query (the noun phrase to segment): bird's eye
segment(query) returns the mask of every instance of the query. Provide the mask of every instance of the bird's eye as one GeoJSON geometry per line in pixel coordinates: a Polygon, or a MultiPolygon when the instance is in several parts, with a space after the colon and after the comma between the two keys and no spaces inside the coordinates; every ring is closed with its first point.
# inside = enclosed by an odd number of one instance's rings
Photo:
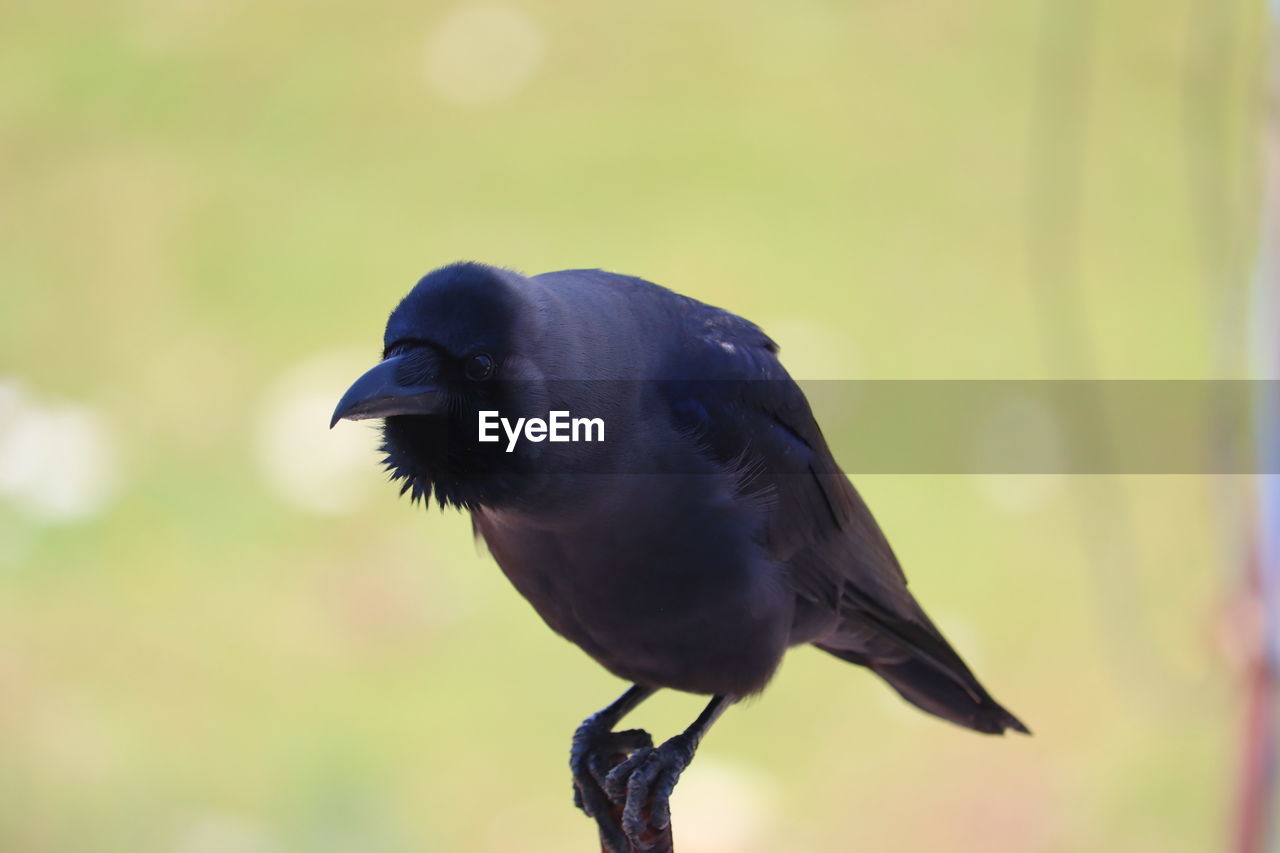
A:
{"type": "Polygon", "coordinates": [[[485,380],[491,376],[494,366],[493,359],[486,353],[476,353],[469,358],[465,367],[465,374],[468,379],[475,381],[485,380]]]}

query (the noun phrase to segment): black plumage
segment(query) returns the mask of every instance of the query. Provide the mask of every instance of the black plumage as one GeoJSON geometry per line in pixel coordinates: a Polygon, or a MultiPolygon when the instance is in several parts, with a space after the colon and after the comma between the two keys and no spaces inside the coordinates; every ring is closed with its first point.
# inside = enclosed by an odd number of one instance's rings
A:
{"type": "Polygon", "coordinates": [[[529,276],[468,262],[442,268],[423,278],[392,314],[386,327],[384,361],[353,385],[333,418],[383,417],[387,468],[413,496],[467,509],[500,567],[550,626],[636,688],[578,731],[573,761],[580,803],[598,819],[607,846],[648,842],[666,821],[666,795],[705,729],[731,701],[764,689],[788,647],[808,643],[875,672],[910,702],[937,716],[986,734],[1028,730],[989,695],[913,598],[897,559],[869,510],[832,456],[801,390],[782,367],[775,343],[749,321],[642,280],[596,270],[572,270],[529,276]],[[704,722],[656,749],[609,731],[631,706],[659,687],[714,695],[704,722]],[[508,454],[505,443],[482,443],[477,439],[476,414],[490,408],[510,417],[543,416],[552,408],[604,419],[608,441],[596,443],[523,442],[508,454]],[[612,772],[602,755],[632,756],[612,772]]]}

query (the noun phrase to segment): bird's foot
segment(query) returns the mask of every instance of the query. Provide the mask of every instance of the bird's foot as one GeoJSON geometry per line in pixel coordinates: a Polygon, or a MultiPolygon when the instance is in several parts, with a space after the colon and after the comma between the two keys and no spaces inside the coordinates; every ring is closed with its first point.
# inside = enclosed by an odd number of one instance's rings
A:
{"type": "Polygon", "coordinates": [[[691,761],[697,746],[696,740],[688,734],[679,734],[657,747],[638,748],[625,760],[613,767],[605,779],[603,789],[610,802],[622,805],[622,830],[628,842],[638,850],[650,850],[666,836],[670,823],[669,798],[681,774],[691,761]]]}
{"type": "Polygon", "coordinates": [[[643,730],[635,729],[614,732],[600,719],[593,717],[584,722],[574,734],[570,763],[574,782],[574,804],[597,822],[603,846],[612,853],[630,853],[630,847],[620,819],[624,811],[624,799],[613,801],[605,791],[606,782],[614,768],[626,762],[632,755],[644,750],[652,750],[653,742],[651,736],[643,730]]]}

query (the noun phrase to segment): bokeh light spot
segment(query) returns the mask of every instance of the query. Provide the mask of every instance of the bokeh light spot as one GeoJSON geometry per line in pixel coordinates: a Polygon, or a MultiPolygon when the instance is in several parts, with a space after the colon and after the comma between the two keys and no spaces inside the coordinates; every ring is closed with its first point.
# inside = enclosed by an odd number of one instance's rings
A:
{"type": "Polygon", "coordinates": [[[199,816],[183,828],[173,847],[174,853],[274,853],[281,848],[264,829],[255,822],[242,816],[212,813],[199,816]]]}
{"type": "Polygon", "coordinates": [[[682,777],[672,799],[672,808],[678,817],[676,821],[680,848],[695,853],[727,853],[758,848],[757,841],[768,833],[778,810],[777,791],[767,776],[739,763],[726,761],[713,754],[703,754],[682,777]]]}
{"type": "Polygon", "coordinates": [[[974,488],[992,505],[1011,514],[1029,513],[1043,506],[1060,489],[1062,476],[1059,469],[1063,461],[1061,432],[1051,412],[1041,402],[1020,398],[1009,400],[993,410],[980,426],[974,439],[974,488]]]}
{"type": "Polygon", "coordinates": [[[423,71],[426,82],[434,92],[451,101],[468,104],[484,104],[505,100],[525,88],[540,65],[546,52],[546,38],[543,28],[522,10],[498,4],[478,3],[459,6],[441,20],[429,36],[425,47],[423,71]]]}
{"type": "Polygon", "coordinates": [[[370,497],[372,487],[379,483],[378,430],[369,424],[344,422],[331,431],[328,422],[341,393],[374,361],[365,353],[321,353],[289,369],[269,388],[263,404],[257,432],[256,453],[263,476],[278,497],[294,508],[319,514],[338,514],[354,511],[370,497]]]}
{"type": "Polygon", "coordinates": [[[72,403],[42,401],[33,397],[17,381],[0,379],[0,498],[7,498],[32,517],[45,522],[75,522],[99,515],[116,491],[117,467],[115,446],[103,418],[89,407],[72,403]]]}

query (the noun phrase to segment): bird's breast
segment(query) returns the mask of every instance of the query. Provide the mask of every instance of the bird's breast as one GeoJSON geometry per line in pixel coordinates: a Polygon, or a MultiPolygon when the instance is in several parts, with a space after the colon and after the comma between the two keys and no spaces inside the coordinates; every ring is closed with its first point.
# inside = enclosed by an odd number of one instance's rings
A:
{"type": "Polygon", "coordinates": [[[786,647],[794,599],[776,566],[759,542],[760,517],[751,502],[738,498],[731,482],[711,475],[633,475],[612,480],[591,505],[568,520],[477,509],[475,523],[502,570],[551,628],[575,643],[615,674],[633,681],[702,693],[747,694],[762,688],[786,647]]]}

